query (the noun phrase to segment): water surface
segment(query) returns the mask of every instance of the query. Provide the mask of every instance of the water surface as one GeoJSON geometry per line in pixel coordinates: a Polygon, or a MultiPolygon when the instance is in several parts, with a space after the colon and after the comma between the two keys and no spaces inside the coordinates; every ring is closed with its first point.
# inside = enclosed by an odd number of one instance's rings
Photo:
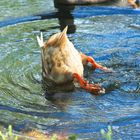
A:
{"type": "MultiPolygon", "coordinates": [[[[140,60],[140,29],[130,25],[135,24],[140,25],[140,17],[139,10],[133,10],[127,7],[123,8],[116,7],[78,6],[69,14],[68,18],[64,17],[65,24],[61,24],[61,18],[55,18],[25,22],[8,26],[5,26],[0,29],[0,97],[0,124],[6,126],[11,123],[16,131],[35,128],[45,132],[51,132],[76,133],[82,139],[93,139],[100,140],[100,129],[107,129],[107,125],[111,125],[113,128],[114,139],[123,138],[126,140],[138,140],[140,137],[140,60]],[[45,40],[54,33],[59,32],[60,30],[66,23],[70,23],[69,39],[72,41],[77,49],[89,55],[94,57],[96,61],[108,67],[113,69],[113,73],[107,73],[99,70],[93,71],[90,67],[86,68],[85,77],[90,81],[101,84],[102,86],[106,88],[106,94],[102,96],[95,96],[80,89],[76,89],[72,92],[68,93],[63,93],[57,94],[50,98],[46,98],[45,91],[42,87],[40,49],[37,44],[36,37],[42,30],[45,40]]],[[[14,9],[5,12],[9,12],[12,14],[4,14],[0,21],[5,21],[8,16],[19,18],[25,16],[31,15],[26,12],[20,16],[20,12],[9,11],[14,9]]],[[[44,16],[44,11],[40,11],[42,8],[37,7],[38,12],[33,9],[32,15],[44,16]]],[[[6,8],[3,1],[2,6],[0,7],[6,8]]],[[[27,1],[25,3],[24,9],[27,5],[27,1]]],[[[20,4],[24,4],[22,0],[20,4]]],[[[52,12],[56,12],[55,8],[52,12]]]]}

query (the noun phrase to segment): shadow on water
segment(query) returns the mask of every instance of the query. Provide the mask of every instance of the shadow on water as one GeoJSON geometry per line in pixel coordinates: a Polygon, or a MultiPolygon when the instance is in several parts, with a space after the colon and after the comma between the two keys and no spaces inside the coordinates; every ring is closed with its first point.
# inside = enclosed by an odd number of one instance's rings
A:
{"type": "Polygon", "coordinates": [[[74,91],[75,88],[73,83],[69,82],[71,83],[66,83],[62,85],[55,85],[57,84],[50,82],[52,81],[45,80],[47,79],[43,77],[42,80],[42,88],[44,89],[45,93],[45,98],[50,101],[51,101],[51,103],[60,109],[64,110],[66,109],[68,104],[69,104],[70,101],[71,103],[71,96],[73,95],[71,95],[74,91]]]}
{"type": "Polygon", "coordinates": [[[46,91],[45,96],[46,99],[50,101],[58,108],[62,110],[66,110],[68,105],[70,105],[68,104],[72,102],[71,97],[72,99],[72,93],[74,92],[61,92],[63,91],[59,92],[54,92],[53,90],[53,93],[49,92],[48,94],[48,91],[46,91]]]}
{"type": "MultiPolygon", "coordinates": [[[[114,0],[106,2],[104,2],[100,4],[88,5],[88,12],[87,10],[86,12],[87,6],[83,7],[82,6],[77,8],[76,5],[62,5],[57,3],[57,0],[54,0],[54,4],[55,8],[57,8],[58,11],[55,15],[54,13],[54,17],[57,17],[59,21],[60,27],[61,32],[67,25],[69,26],[68,30],[68,34],[71,33],[75,33],[76,29],[76,25],[74,23],[74,19],[77,18],[84,18],[89,17],[89,18],[93,16],[106,16],[120,14],[124,15],[131,14],[133,15],[138,14],[138,15],[140,14],[140,10],[136,11],[131,9],[118,8],[110,7],[102,7],[104,6],[114,5],[121,6],[126,6],[128,3],[126,1],[114,0]],[[94,10],[93,8],[94,5],[94,10]],[[76,11],[75,9],[76,6],[76,11]],[[100,5],[101,7],[99,7],[100,5]]],[[[47,14],[46,16],[42,15],[40,16],[44,19],[48,18],[47,17],[47,14]],[[46,18],[44,18],[45,16],[46,18]]],[[[139,26],[138,28],[140,28],[139,26]]]]}
{"type": "Polygon", "coordinates": [[[77,7],[78,6],[72,5],[62,5],[57,3],[57,0],[54,0],[54,5],[57,10],[57,12],[45,13],[38,14],[24,17],[12,19],[0,22],[0,27],[2,27],[19,23],[28,22],[38,20],[43,20],[55,18],[58,18],[60,26],[60,30],[63,30],[66,25],[68,25],[69,26],[68,33],[73,33],[76,31],[76,27],[74,23],[74,18],[83,18],[95,16],[101,16],[121,14],[123,15],[127,14],[134,15],[138,15],[140,14],[140,10],[133,10],[130,8],[125,9],[125,8],[107,7],[103,7],[105,5],[109,6],[109,5],[113,6],[112,5],[122,6],[122,5],[126,6],[127,5],[125,1],[123,2],[120,1],[122,0],[115,0],[103,3],[104,4],[96,4],[92,5],[84,6],[77,7]],[[88,11],[86,11],[86,10],[88,6],[88,11]],[[76,10],[75,11],[75,6],[76,8],[76,10]],[[94,10],[93,8],[94,5],[94,10]],[[104,5],[102,6],[100,5],[104,5]]]}

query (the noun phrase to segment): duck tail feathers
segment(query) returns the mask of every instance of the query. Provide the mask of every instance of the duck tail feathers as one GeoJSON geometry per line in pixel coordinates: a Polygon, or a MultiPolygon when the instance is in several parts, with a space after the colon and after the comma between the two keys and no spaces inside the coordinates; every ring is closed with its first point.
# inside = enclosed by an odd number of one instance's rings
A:
{"type": "Polygon", "coordinates": [[[39,38],[39,36],[37,36],[37,41],[41,49],[44,45],[43,36],[43,35],[42,31],[39,38]]]}

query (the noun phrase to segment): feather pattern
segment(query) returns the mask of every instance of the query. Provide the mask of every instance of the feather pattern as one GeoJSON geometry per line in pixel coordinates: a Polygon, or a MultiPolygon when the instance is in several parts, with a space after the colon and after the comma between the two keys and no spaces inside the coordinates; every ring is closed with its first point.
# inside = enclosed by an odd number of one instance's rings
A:
{"type": "Polygon", "coordinates": [[[44,45],[43,37],[43,33],[41,31],[40,36],[41,37],[37,36],[37,41],[40,47],[42,48],[44,45]]]}

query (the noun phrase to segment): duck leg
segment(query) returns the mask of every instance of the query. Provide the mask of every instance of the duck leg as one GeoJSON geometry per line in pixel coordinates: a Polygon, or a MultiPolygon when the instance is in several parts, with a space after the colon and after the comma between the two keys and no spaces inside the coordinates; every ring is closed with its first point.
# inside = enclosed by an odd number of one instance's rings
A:
{"type": "Polygon", "coordinates": [[[93,58],[90,56],[84,55],[86,54],[81,53],[81,55],[80,53],[83,65],[86,65],[88,62],[91,63],[94,69],[101,69],[101,70],[109,72],[110,70],[108,68],[101,65],[97,63],[94,59],[95,58],[93,58]]]}
{"type": "Polygon", "coordinates": [[[128,0],[128,2],[132,7],[136,9],[137,7],[138,9],[138,6],[134,0],[128,0]]]}
{"type": "Polygon", "coordinates": [[[79,83],[80,87],[86,90],[91,93],[96,94],[94,95],[104,94],[105,93],[105,89],[100,86],[101,85],[95,84],[91,84],[87,82],[89,81],[84,80],[79,74],[75,73],[73,73],[74,80],[75,78],[78,83],[79,83]]]}

